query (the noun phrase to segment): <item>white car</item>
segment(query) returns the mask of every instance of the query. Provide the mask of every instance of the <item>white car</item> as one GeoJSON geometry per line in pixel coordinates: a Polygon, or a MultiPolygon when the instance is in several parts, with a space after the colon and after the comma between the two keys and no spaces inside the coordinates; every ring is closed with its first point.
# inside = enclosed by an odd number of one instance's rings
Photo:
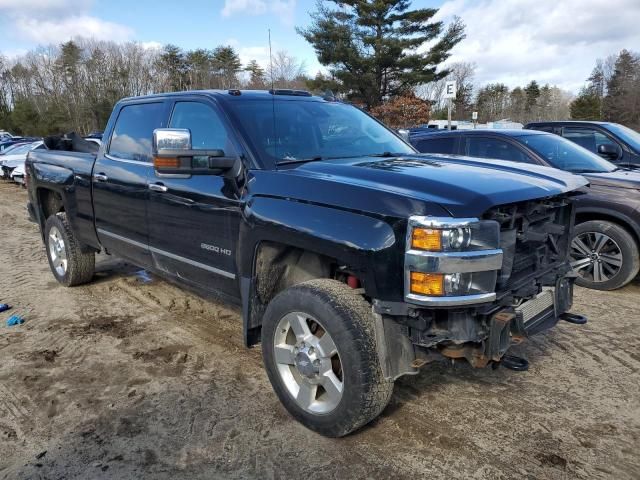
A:
{"type": "Polygon", "coordinates": [[[25,172],[25,163],[22,163],[22,164],[14,168],[10,175],[11,179],[15,182],[19,184],[24,186],[25,184],[24,180],[25,172]]]}
{"type": "Polygon", "coordinates": [[[0,166],[2,170],[2,174],[3,178],[8,179],[12,178],[11,174],[16,167],[22,166],[24,171],[24,166],[28,153],[33,150],[47,149],[42,141],[38,141],[32,143],[26,144],[11,150],[7,154],[0,157],[0,166]]]}

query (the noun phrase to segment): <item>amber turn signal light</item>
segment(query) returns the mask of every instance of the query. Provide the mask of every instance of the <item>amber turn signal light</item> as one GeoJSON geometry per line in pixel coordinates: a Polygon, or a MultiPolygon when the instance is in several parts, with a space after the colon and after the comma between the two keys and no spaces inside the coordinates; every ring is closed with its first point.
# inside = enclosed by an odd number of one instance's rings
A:
{"type": "Polygon", "coordinates": [[[440,296],[444,295],[444,274],[432,273],[410,272],[410,293],[434,296],[440,296]]]}
{"type": "Polygon", "coordinates": [[[168,158],[154,157],[154,168],[180,168],[180,162],[178,158],[168,158]]]}
{"type": "Polygon", "coordinates": [[[421,228],[414,228],[412,233],[411,248],[430,251],[442,251],[442,231],[433,229],[421,228]]]}

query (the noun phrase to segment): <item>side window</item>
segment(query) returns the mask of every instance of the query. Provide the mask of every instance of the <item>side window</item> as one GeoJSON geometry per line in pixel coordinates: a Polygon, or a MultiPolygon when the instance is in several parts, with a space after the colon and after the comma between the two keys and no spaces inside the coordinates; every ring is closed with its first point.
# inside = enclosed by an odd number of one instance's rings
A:
{"type": "Polygon", "coordinates": [[[563,130],[563,137],[585,148],[594,153],[598,154],[598,147],[601,145],[611,145],[617,148],[619,148],[616,142],[612,140],[604,134],[597,130],[589,128],[579,127],[565,127],[563,130]]]}
{"type": "Polygon", "coordinates": [[[532,129],[553,133],[554,131],[554,127],[552,126],[548,126],[544,125],[542,126],[536,126],[532,127],[532,129]]]}
{"type": "Polygon", "coordinates": [[[529,158],[519,149],[515,146],[503,140],[495,138],[474,136],[467,137],[467,154],[472,157],[487,158],[520,162],[525,162],[530,163],[529,158]]]}
{"type": "Polygon", "coordinates": [[[237,154],[228,132],[217,111],[207,104],[195,102],[177,102],[174,107],[172,116],[170,122],[170,128],[176,128],[189,129],[191,132],[193,149],[212,150],[223,150],[226,156],[232,156],[237,154]]]}
{"type": "Polygon", "coordinates": [[[112,156],[121,159],[151,162],[152,152],[152,138],[154,129],[162,127],[164,106],[162,103],[146,103],[144,104],[129,105],[122,108],[117,119],[111,139],[108,153],[112,156]]]}
{"type": "Polygon", "coordinates": [[[424,153],[429,153],[452,154],[456,153],[455,148],[455,137],[440,137],[438,138],[431,138],[418,140],[416,147],[419,152],[424,153]]]}

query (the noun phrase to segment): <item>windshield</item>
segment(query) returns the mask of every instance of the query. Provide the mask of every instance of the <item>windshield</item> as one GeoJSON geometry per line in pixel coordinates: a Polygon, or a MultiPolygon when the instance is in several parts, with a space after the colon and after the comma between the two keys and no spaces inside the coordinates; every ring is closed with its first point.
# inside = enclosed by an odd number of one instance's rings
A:
{"type": "Polygon", "coordinates": [[[631,147],[637,152],[640,153],[640,134],[636,131],[622,125],[614,123],[604,125],[605,128],[615,134],[631,147]]]}
{"type": "Polygon", "coordinates": [[[389,153],[409,154],[416,153],[413,149],[385,127],[355,107],[343,103],[285,100],[277,99],[236,102],[231,103],[231,107],[252,143],[264,158],[277,163],[284,163],[309,160],[351,157],[389,153]]]}
{"type": "Polygon", "coordinates": [[[572,142],[554,134],[537,134],[535,135],[527,135],[519,137],[521,141],[538,154],[551,165],[556,168],[574,173],[601,173],[614,171],[617,168],[613,164],[603,159],[597,155],[577,145],[572,142]]]}
{"type": "Polygon", "coordinates": [[[10,151],[9,154],[14,155],[25,153],[29,152],[33,147],[33,144],[25,144],[17,146],[10,151]]]}

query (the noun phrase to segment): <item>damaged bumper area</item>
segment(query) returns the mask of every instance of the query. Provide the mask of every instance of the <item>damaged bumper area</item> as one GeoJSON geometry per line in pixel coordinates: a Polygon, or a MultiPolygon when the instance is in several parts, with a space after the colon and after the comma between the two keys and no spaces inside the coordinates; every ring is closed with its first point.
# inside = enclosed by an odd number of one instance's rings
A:
{"type": "MultiPolygon", "coordinates": [[[[486,213],[480,222],[495,222],[499,227],[499,244],[493,246],[491,238],[486,245],[488,250],[501,253],[501,263],[498,270],[492,271],[495,287],[492,292],[469,291],[474,295],[483,294],[485,301],[474,303],[466,302],[458,294],[451,304],[447,304],[447,297],[412,302],[413,296],[405,290],[405,302],[388,302],[374,301],[374,312],[377,319],[378,341],[385,376],[394,379],[405,374],[415,374],[422,365],[437,359],[465,359],[474,367],[503,364],[518,369],[525,369],[526,360],[510,358],[507,353],[510,347],[553,327],[562,319],[575,324],[586,323],[586,319],[579,315],[568,313],[572,306],[574,274],[567,260],[567,255],[573,223],[572,205],[567,196],[562,196],[539,201],[532,201],[495,208],[486,213]]],[[[409,272],[416,266],[412,263],[406,263],[409,272]]],[[[484,270],[482,274],[485,279],[488,275],[484,270]]]]}

